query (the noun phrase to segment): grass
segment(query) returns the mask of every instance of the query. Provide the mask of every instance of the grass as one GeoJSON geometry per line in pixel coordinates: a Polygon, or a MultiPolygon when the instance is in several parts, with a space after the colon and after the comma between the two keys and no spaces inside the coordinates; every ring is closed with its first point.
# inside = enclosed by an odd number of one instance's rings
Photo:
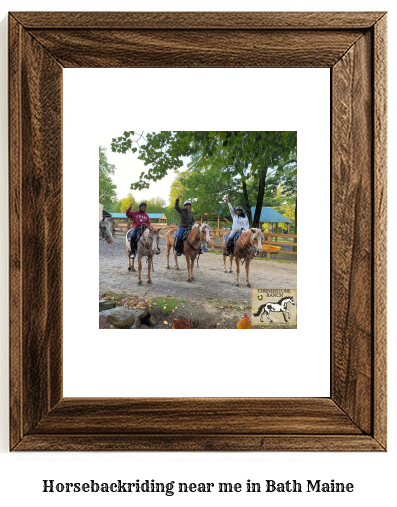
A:
{"type": "Polygon", "coordinates": [[[180,299],[176,298],[167,297],[163,297],[159,296],[161,297],[155,297],[151,298],[152,308],[152,309],[156,308],[156,306],[153,307],[153,303],[157,303],[156,304],[158,308],[162,310],[163,313],[171,313],[182,304],[185,304],[185,300],[180,299]]]}
{"type": "Polygon", "coordinates": [[[293,260],[277,259],[278,258],[274,259],[273,258],[269,259],[266,257],[256,257],[255,260],[266,261],[271,261],[269,260],[275,261],[281,263],[295,263],[297,262],[293,260]]]}
{"type": "MultiPolygon", "coordinates": [[[[269,259],[266,257],[255,257],[254,260],[270,260],[275,261],[281,263],[295,263],[297,262],[293,260],[275,259],[269,259]]],[[[224,254],[220,251],[211,251],[207,253],[211,253],[217,255],[222,255],[224,254]]],[[[283,252],[284,253],[280,255],[289,255],[283,252]]]]}

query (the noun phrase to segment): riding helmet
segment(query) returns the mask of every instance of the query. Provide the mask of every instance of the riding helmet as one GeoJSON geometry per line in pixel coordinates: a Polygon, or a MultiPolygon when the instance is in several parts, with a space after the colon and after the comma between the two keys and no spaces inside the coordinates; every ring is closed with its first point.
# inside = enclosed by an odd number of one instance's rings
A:
{"type": "Polygon", "coordinates": [[[184,206],[188,204],[191,205],[191,201],[189,200],[188,200],[184,202],[184,206]]]}
{"type": "Polygon", "coordinates": [[[147,203],[145,202],[141,202],[139,205],[140,208],[142,205],[146,205],[144,206],[147,207],[147,203]]]}
{"type": "Polygon", "coordinates": [[[237,210],[235,211],[239,210],[243,212],[243,208],[241,206],[237,206],[235,209],[237,210]]]}

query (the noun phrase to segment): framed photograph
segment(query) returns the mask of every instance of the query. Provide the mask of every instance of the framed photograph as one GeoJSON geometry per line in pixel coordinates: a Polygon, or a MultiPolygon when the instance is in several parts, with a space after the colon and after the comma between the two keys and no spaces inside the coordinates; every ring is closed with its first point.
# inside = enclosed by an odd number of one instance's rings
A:
{"type": "Polygon", "coordinates": [[[386,12],[325,13],[153,13],[15,12],[9,14],[10,238],[10,450],[19,451],[386,451],[386,420],[386,12]],[[145,397],[85,398],[63,397],[63,319],[63,255],[63,68],[204,68],[330,68],[331,140],[331,221],[331,308],[330,397],[145,397]]]}

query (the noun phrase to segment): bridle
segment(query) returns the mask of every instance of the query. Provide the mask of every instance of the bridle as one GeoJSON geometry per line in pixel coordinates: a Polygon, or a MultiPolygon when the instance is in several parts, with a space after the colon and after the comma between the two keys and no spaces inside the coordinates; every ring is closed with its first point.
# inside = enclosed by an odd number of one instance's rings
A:
{"type": "Polygon", "coordinates": [[[245,258],[251,250],[252,252],[252,247],[256,247],[255,246],[252,241],[252,245],[251,242],[253,234],[251,230],[250,233],[250,241],[247,243],[246,244],[242,238],[242,237],[244,233],[243,232],[238,240],[237,239],[236,246],[244,256],[245,258]],[[243,245],[243,247],[242,249],[238,243],[239,239],[243,245]]]}
{"type": "MultiPolygon", "coordinates": [[[[199,240],[197,242],[192,236],[191,240],[196,244],[200,245],[201,243],[201,233],[200,226],[197,227],[198,232],[198,236],[199,240]]],[[[198,248],[194,248],[189,241],[189,239],[190,233],[186,239],[187,243],[191,249],[195,251],[196,253],[199,249],[199,246],[198,248]]],[[[193,228],[192,228],[190,232],[194,231],[193,230],[193,228]]]]}
{"type": "Polygon", "coordinates": [[[101,233],[101,235],[102,237],[98,239],[101,240],[105,240],[105,236],[103,231],[102,224],[106,223],[105,222],[105,220],[101,220],[103,221],[100,221],[100,225],[99,225],[101,233]]]}
{"type": "MultiPolygon", "coordinates": [[[[153,254],[153,241],[151,247],[148,248],[147,246],[143,241],[143,239],[145,231],[144,231],[139,239],[139,243],[143,246],[146,251],[147,252],[143,255],[147,257],[147,260],[148,264],[151,260],[152,265],[152,269],[154,273],[153,254]]],[[[157,240],[157,245],[158,247],[159,235],[154,232],[154,230],[150,230],[148,227],[149,232],[147,240],[153,238],[153,236],[157,236],[158,242],[157,240]]]]}

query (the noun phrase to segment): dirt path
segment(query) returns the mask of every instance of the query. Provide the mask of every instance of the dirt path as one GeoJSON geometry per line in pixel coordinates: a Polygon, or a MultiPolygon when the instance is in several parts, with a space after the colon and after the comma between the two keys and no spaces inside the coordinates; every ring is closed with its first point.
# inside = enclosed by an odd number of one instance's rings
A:
{"type": "MultiPolygon", "coordinates": [[[[147,274],[147,266],[144,260],[142,274],[143,286],[138,286],[137,273],[128,271],[128,261],[125,248],[125,239],[118,236],[110,246],[103,241],[99,242],[100,269],[99,276],[99,290],[104,293],[113,292],[119,294],[132,294],[144,298],[164,296],[185,300],[188,305],[191,301],[201,302],[209,312],[214,313],[225,311],[228,317],[241,317],[244,312],[250,314],[251,294],[251,289],[246,286],[245,277],[245,266],[242,267],[241,287],[236,287],[235,263],[232,274],[223,272],[223,260],[222,255],[208,252],[202,255],[199,262],[199,267],[194,270],[196,281],[192,283],[186,282],[187,274],[186,262],[184,257],[177,258],[181,270],[166,269],[165,244],[161,241],[162,254],[154,258],[154,272],[152,276],[153,285],[146,284],[147,274]]],[[[296,288],[297,278],[297,262],[282,262],[274,260],[260,259],[255,259],[251,264],[250,277],[252,287],[261,288],[296,288]]],[[[174,266],[174,261],[170,257],[170,266],[174,266]]]]}

